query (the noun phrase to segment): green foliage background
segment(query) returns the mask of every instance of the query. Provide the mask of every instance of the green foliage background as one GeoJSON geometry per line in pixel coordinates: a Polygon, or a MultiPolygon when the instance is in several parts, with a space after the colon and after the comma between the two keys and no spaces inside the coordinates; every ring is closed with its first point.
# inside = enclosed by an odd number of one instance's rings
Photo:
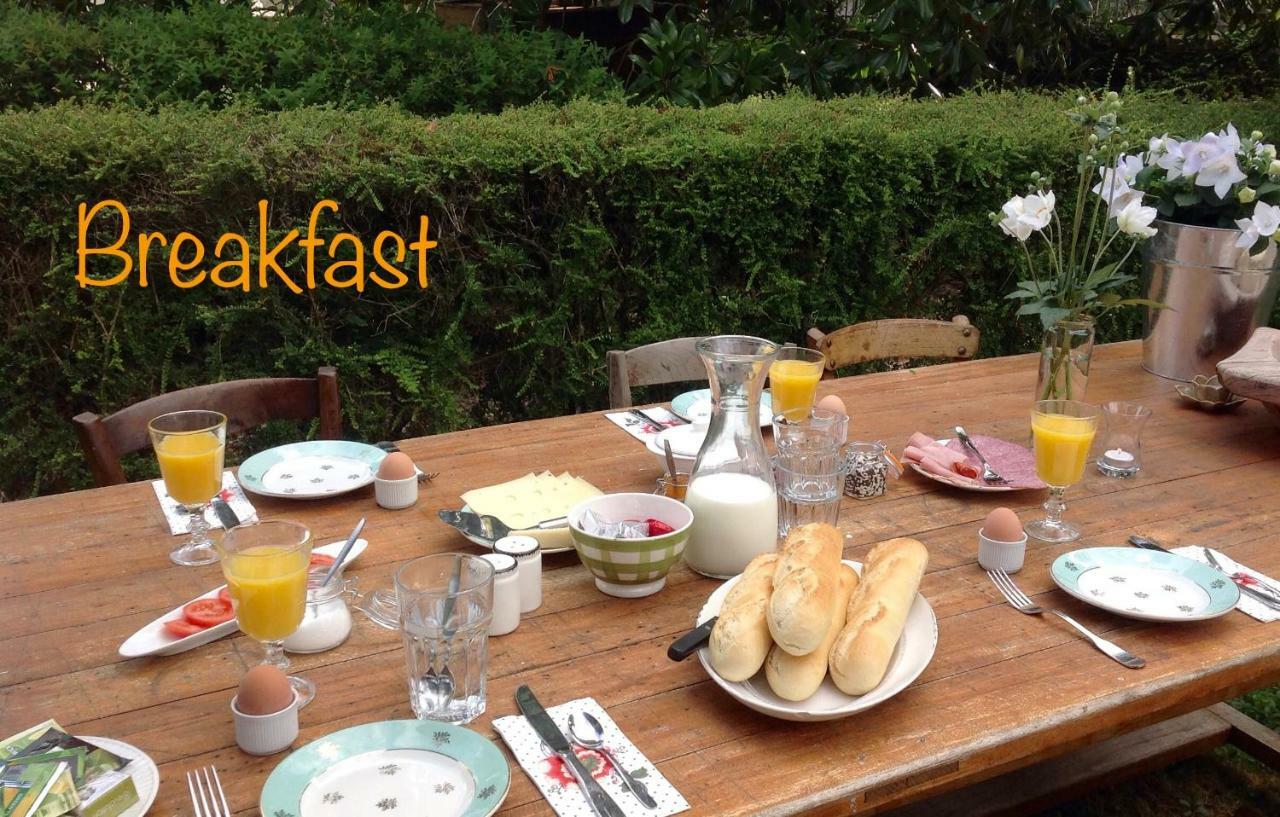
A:
{"type": "Polygon", "coordinates": [[[168,11],[110,3],[82,19],[66,18],[50,10],[33,10],[0,0],[0,107],[26,108],[69,99],[126,104],[149,109],[171,103],[189,103],[213,109],[237,103],[277,111],[318,104],[350,109],[388,101],[416,114],[431,115],[459,112],[491,112],[536,101],[563,101],[580,96],[621,98],[621,83],[605,68],[607,50],[555,31],[505,31],[482,35],[465,28],[444,28],[434,15],[390,6],[378,10],[344,3],[324,13],[261,18],[245,6],[206,0],[168,11]]]}
{"type": "MultiPolygon", "coordinates": [[[[585,101],[425,120],[388,106],[360,111],[309,109],[275,113],[164,108],[153,114],[69,104],[0,116],[0,365],[0,487],[11,499],[84,486],[90,482],[68,419],[82,409],[106,412],[159,392],[221,379],[311,373],[320,363],[338,366],[351,438],[377,440],[604,407],[604,351],[670,337],[732,330],[799,342],[805,329],[886,316],[946,317],[964,311],[982,330],[985,356],[1031,349],[1034,323],[1017,321],[1004,297],[1021,265],[1018,248],[986,219],[1036,169],[1069,179],[1078,143],[1063,114],[1068,99],[1030,94],[989,94],[922,102],[870,96],[820,102],[797,96],[751,100],[706,110],[647,108],[585,101]],[[74,282],[76,205],[115,197],[130,207],[134,232],[191,230],[210,246],[224,230],[256,234],[256,202],[270,199],[272,235],[303,225],[314,202],[329,196],[342,203],[341,215],[325,221],[325,235],[348,229],[370,241],[383,228],[411,235],[419,214],[430,214],[434,239],[430,289],[267,291],[177,290],[152,261],[153,285],[80,290],[74,282]]],[[[1192,134],[1233,120],[1241,129],[1280,133],[1280,99],[1193,104],[1137,94],[1126,107],[1136,132],[1192,134]]],[[[1105,340],[1134,336],[1135,313],[1102,328],[1105,340]]],[[[100,247],[115,237],[117,226],[100,221],[92,241],[100,247]]],[[[284,266],[303,269],[296,252],[284,266]]]]}

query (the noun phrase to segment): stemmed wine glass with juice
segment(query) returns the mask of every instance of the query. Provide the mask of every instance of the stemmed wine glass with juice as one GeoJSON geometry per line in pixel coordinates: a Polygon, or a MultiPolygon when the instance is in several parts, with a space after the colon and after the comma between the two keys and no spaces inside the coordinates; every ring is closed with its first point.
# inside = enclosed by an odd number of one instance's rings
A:
{"type": "Polygon", "coordinates": [[[167,413],[150,421],[148,429],[167,493],[190,515],[190,539],[170,553],[171,560],[180,565],[193,566],[211,564],[219,559],[209,537],[205,511],[222,486],[227,419],[225,415],[214,411],[191,410],[167,413]]]}

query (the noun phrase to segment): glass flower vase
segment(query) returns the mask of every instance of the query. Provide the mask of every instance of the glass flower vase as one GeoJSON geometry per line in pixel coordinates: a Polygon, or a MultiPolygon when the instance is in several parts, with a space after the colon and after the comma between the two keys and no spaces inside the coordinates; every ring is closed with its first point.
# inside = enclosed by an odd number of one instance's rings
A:
{"type": "Polygon", "coordinates": [[[1086,391],[1095,336],[1095,326],[1092,320],[1064,320],[1045,331],[1041,345],[1039,372],[1036,395],[1036,400],[1084,400],[1086,391]]]}

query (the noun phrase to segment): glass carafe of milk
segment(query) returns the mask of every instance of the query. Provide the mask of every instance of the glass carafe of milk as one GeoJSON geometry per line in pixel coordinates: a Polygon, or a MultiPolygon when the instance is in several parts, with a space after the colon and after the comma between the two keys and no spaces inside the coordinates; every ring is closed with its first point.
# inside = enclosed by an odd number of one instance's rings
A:
{"type": "Polygon", "coordinates": [[[767,340],[747,336],[712,336],[699,341],[696,348],[708,371],[713,403],[709,429],[693,467],[685,502],[695,514],[684,559],[694,571],[715,578],[729,578],[742,572],[748,562],[758,554],[775,550],[777,538],[777,502],[772,470],[760,431],[760,407],[762,388],[779,346],[767,340]]]}

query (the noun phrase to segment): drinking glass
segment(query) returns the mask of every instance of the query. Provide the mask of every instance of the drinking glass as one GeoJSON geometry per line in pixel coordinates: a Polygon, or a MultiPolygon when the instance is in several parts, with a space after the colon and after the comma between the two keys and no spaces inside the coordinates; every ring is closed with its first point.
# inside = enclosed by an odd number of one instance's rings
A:
{"type": "MultiPolygon", "coordinates": [[[[227,531],[218,547],[223,571],[240,630],[264,647],[264,662],[287,672],[290,663],[284,652],[283,641],[297,630],[305,615],[312,540],[311,532],[303,524],[281,520],[270,520],[236,526],[227,531]]],[[[298,696],[300,707],[315,697],[315,685],[308,680],[290,675],[289,680],[298,696]]]]}
{"type": "Polygon", "coordinates": [[[1047,400],[1037,402],[1032,412],[1032,431],[1037,474],[1049,487],[1050,495],[1044,506],[1047,518],[1026,524],[1025,530],[1028,535],[1046,542],[1070,542],[1080,537],[1079,529],[1061,519],[1066,506],[1063,497],[1066,489],[1081,479],[1097,427],[1100,412],[1096,406],[1072,400],[1047,400]]]}
{"type": "Polygon", "coordinates": [[[769,371],[769,378],[773,411],[790,417],[803,418],[813,404],[817,386],[825,367],[825,357],[821,352],[803,347],[787,346],[780,349],[774,362],[769,371]]]}
{"type": "Polygon", "coordinates": [[[1121,401],[1113,401],[1102,405],[1106,434],[1103,452],[1096,462],[1099,471],[1108,476],[1126,479],[1137,474],[1141,468],[1141,454],[1140,435],[1146,422],[1151,416],[1151,410],[1139,404],[1121,401]]]}
{"type": "Polygon", "coordinates": [[[408,687],[412,709],[418,718],[456,723],[468,723],[484,712],[486,705],[487,640],[493,609],[493,565],[482,557],[456,553],[422,556],[403,565],[394,576],[399,622],[406,654],[408,687]]]}
{"type": "Polygon", "coordinates": [[[211,564],[218,560],[218,555],[209,537],[205,512],[213,498],[220,493],[222,484],[227,418],[217,411],[189,410],[164,414],[150,421],[148,429],[167,492],[190,516],[190,539],[170,553],[171,560],[180,565],[191,566],[211,564]]]}
{"type": "Polygon", "coordinates": [[[783,463],[781,457],[774,457],[773,464],[778,495],[778,537],[785,537],[791,528],[811,523],[823,523],[835,526],[839,516],[844,470],[839,464],[819,466],[813,461],[804,463],[801,470],[796,470],[783,463]]]}
{"type": "Polygon", "coordinates": [[[790,415],[779,413],[773,417],[773,434],[779,460],[793,469],[806,470],[816,469],[821,472],[831,471],[841,460],[840,449],[847,439],[848,415],[825,409],[807,409],[802,415],[794,412],[790,415]]]}

